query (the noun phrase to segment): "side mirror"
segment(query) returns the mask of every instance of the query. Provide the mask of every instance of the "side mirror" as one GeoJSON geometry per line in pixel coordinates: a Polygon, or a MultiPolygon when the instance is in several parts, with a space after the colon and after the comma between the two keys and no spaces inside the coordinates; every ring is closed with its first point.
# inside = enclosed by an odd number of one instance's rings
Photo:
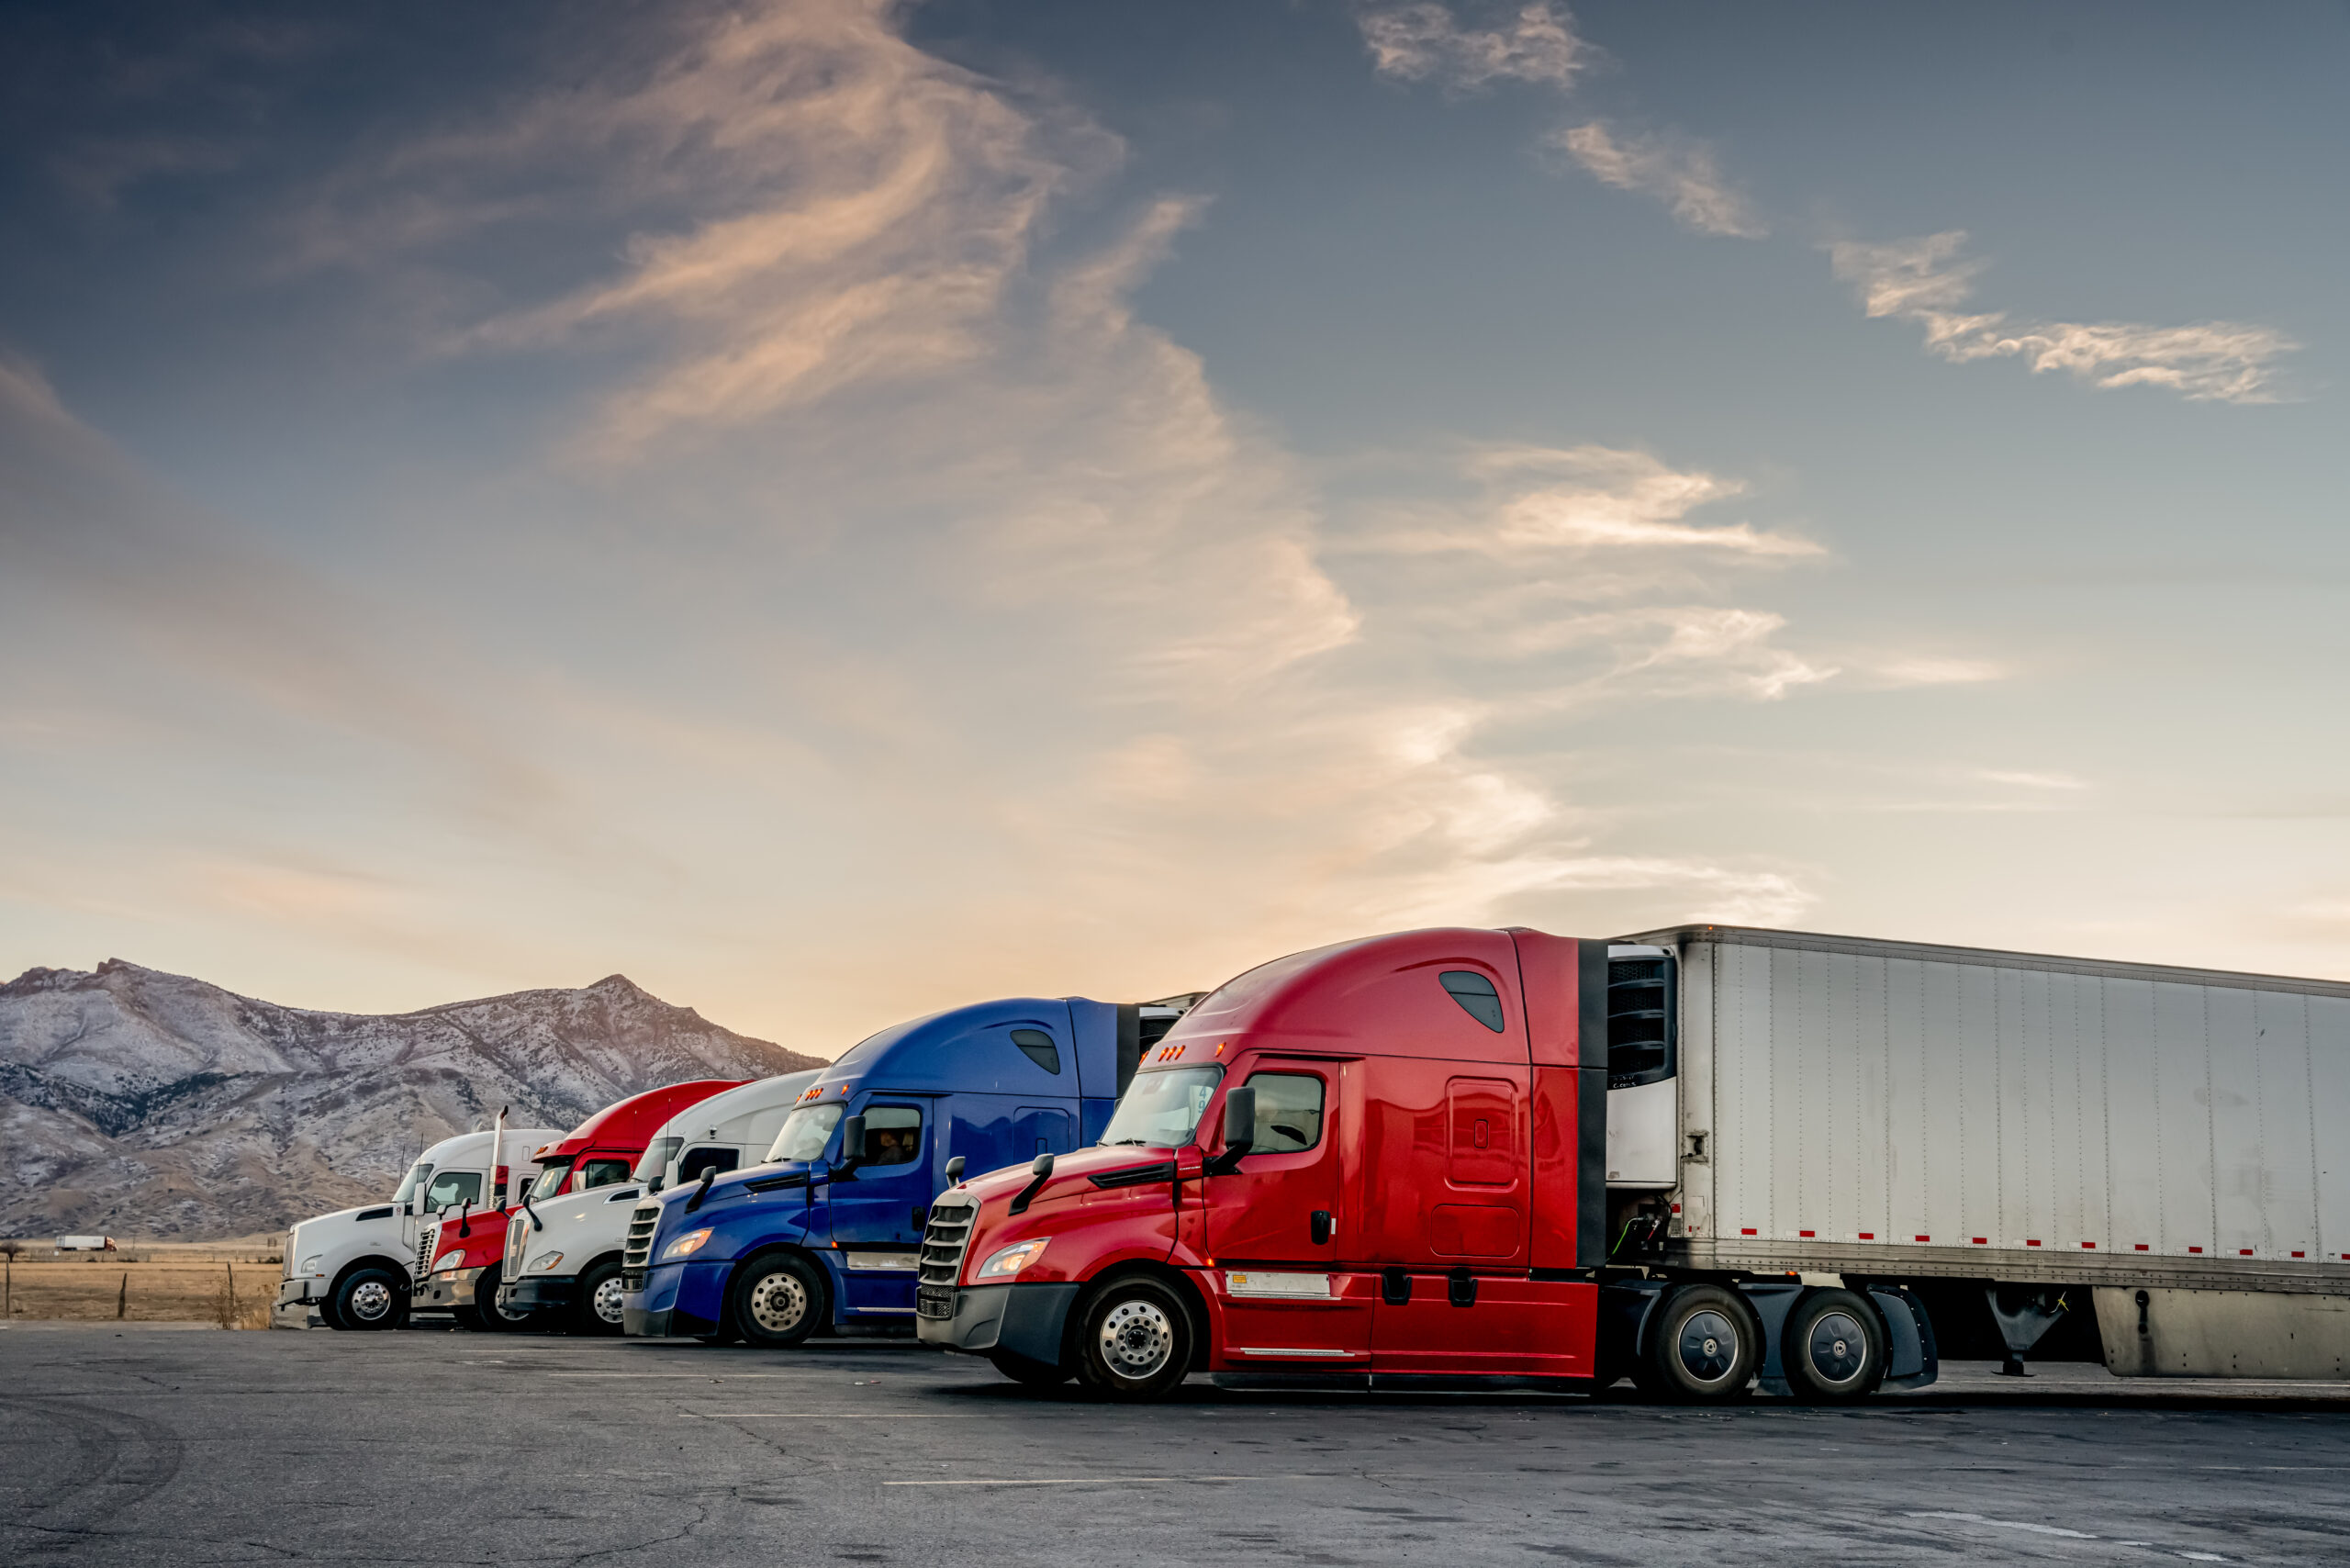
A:
{"type": "Polygon", "coordinates": [[[945,1170],[946,1177],[949,1185],[960,1184],[966,1166],[966,1157],[958,1155],[951,1158],[946,1163],[945,1170]]]}
{"type": "Polygon", "coordinates": [[[832,1180],[841,1180],[864,1162],[866,1134],[866,1121],[862,1114],[846,1116],[841,1124],[841,1158],[831,1172],[832,1180]]]}
{"type": "Polygon", "coordinates": [[[1253,1148],[1257,1114],[1257,1097],[1254,1088],[1243,1086],[1227,1091],[1224,1105],[1223,1151],[1211,1165],[1211,1173],[1223,1174],[1237,1169],[1238,1163],[1253,1148]]]}
{"type": "Polygon", "coordinates": [[[1032,1182],[1014,1196],[1008,1207],[1007,1213],[1016,1215],[1024,1213],[1033,1200],[1043,1189],[1055,1169],[1056,1158],[1052,1152],[1037,1155],[1031,1167],[1032,1182]]]}

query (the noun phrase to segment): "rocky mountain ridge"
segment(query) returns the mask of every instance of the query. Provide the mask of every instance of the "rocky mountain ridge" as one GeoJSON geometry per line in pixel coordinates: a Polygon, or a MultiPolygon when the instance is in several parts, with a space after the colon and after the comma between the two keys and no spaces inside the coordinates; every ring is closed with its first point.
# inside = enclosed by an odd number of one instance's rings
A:
{"type": "Polygon", "coordinates": [[[187,1241],[276,1228],[306,1215],[385,1196],[423,1146],[489,1121],[506,1104],[515,1126],[568,1127],[617,1098],[692,1078],[755,1079],[819,1065],[818,1060],[725,1029],[653,996],[618,974],[576,990],[535,990],[385,1016],[288,1008],[111,958],[93,971],[36,968],[0,987],[0,1236],[83,1231],[187,1241]]]}

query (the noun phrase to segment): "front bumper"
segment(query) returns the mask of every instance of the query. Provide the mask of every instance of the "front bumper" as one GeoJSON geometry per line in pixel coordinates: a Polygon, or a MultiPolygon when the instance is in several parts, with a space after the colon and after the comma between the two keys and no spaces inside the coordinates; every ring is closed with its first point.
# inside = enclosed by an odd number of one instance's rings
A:
{"type": "Polygon", "coordinates": [[[476,1306],[477,1282],[487,1269],[476,1268],[433,1273],[412,1288],[412,1307],[422,1310],[454,1310],[476,1306]]]}
{"type": "Polygon", "coordinates": [[[312,1280],[307,1276],[283,1280],[275,1299],[275,1306],[283,1307],[313,1303],[324,1298],[311,1294],[312,1280]]]}
{"type": "Polygon", "coordinates": [[[917,1336],[923,1343],[969,1353],[1010,1352],[1049,1365],[1060,1364],[1069,1314],[1082,1288],[1076,1281],[958,1287],[949,1317],[917,1316],[917,1336]]]}
{"type": "Polygon", "coordinates": [[[502,1282],[498,1293],[498,1305],[507,1313],[544,1311],[568,1307],[576,1298],[577,1280],[576,1276],[530,1276],[520,1280],[502,1282]]]}

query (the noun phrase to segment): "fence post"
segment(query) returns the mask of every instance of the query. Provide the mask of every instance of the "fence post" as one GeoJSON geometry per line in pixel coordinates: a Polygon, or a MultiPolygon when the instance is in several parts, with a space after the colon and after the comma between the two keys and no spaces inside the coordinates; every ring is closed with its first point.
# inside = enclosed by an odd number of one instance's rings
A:
{"type": "Polygon", "coordinates": [[[118,1300],[118,1320],[124,1320],[127,1316],[127,1305],[128,1275],[127,1271],[123,1274],[118,1300]]]}

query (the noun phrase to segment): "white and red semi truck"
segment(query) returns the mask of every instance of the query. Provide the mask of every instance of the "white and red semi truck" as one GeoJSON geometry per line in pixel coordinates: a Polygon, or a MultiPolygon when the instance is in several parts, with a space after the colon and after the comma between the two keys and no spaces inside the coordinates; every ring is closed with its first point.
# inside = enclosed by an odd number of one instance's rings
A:
{"type": "Polygon", "coordinates": [[[1733,1399],[1756,1383],[1825,1403],[1933,1380],[1938,1330],[2020,1357],[2060,1323],[2118,1373],[2326,1378],[2350,1372],[2350,984],[1701,925],[1597,943],[1523,931],[1412,931],[1296,954],[1245,973],[1203,1001],[1149,1053],[1097,1147],[958,1183],[934,1204],[916,1292],[920,1337],[1042,1384],[1074,1376],[1117,1398],[1162,1397],[1192,1371],[1233,1381],[1330,1378],[1388,1384],[1527,1383],[1594,1389],[1626,1375],[1659,1396],[1733,1399]]]}

